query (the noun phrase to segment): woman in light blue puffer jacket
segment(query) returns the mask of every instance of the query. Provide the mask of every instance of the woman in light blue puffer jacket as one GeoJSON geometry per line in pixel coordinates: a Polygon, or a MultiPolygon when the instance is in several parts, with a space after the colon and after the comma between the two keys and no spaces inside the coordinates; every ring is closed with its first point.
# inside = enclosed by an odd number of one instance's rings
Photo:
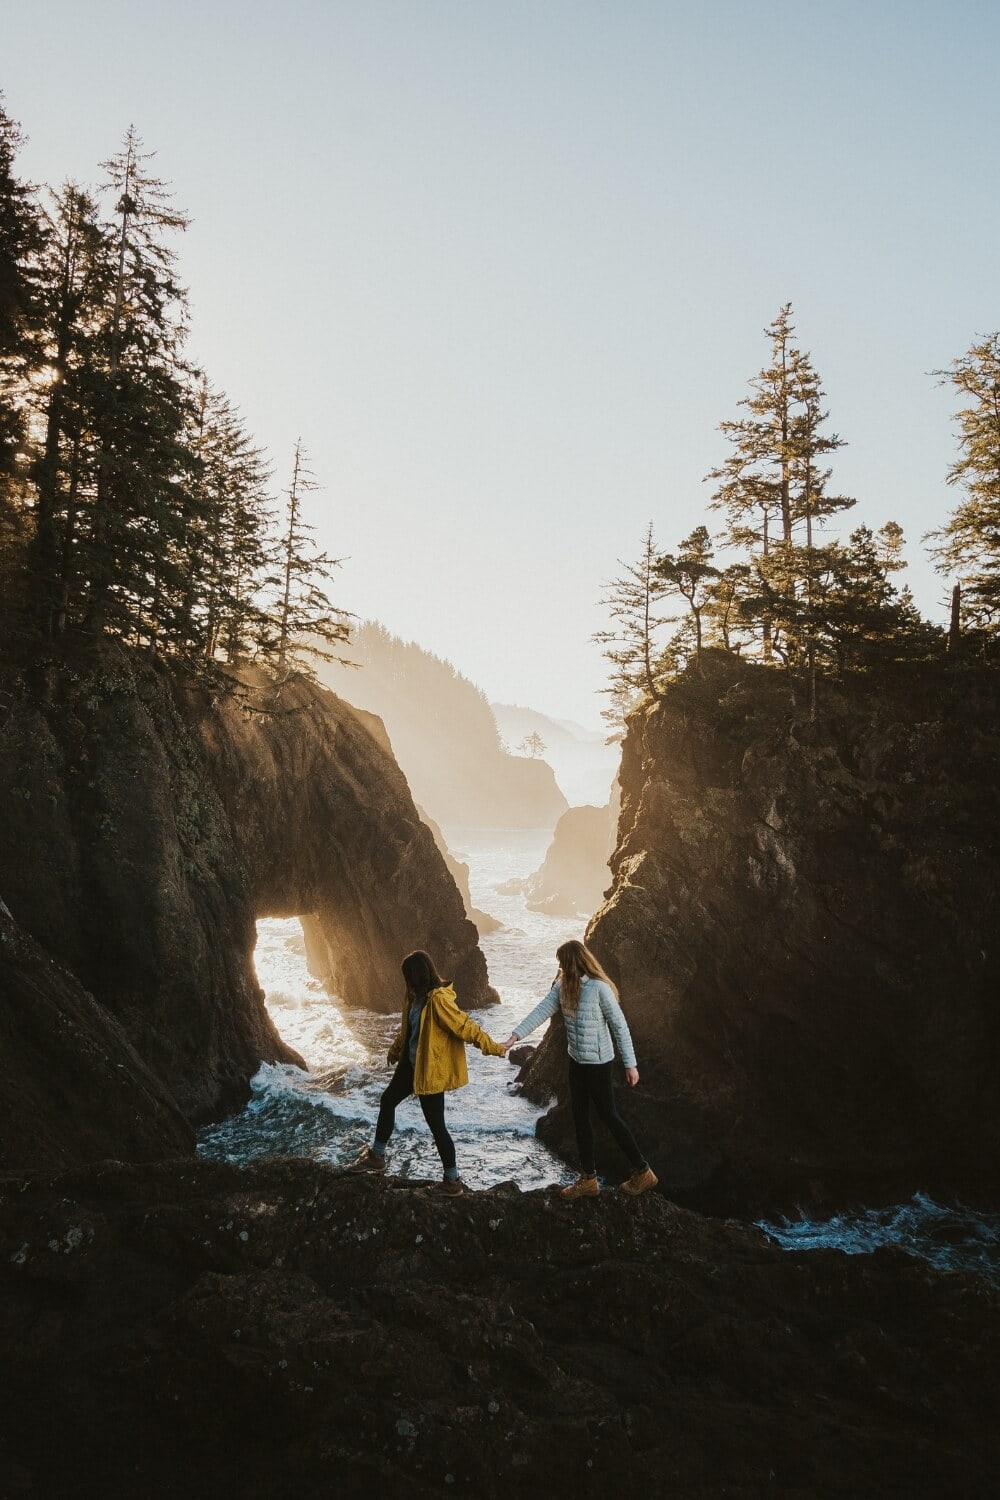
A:
{"type": "Polygon", "coordinates": [[[591,1104],[629,1160],[632,1172],[621,1188],[634,1197],[656,1186],[657,1180],[615,1104],[612,1072],[616,1041],[630,1086],[637,1085],[639,1077],[631,1036],[614,986],[596,959],[583,943],[572,939],[557,950],[559,973],[549,993],[517,1027],[504,1045],[505,1051],[561,1009],[566,1024],[570,1093],[581,1168],[577,1181],[560,1191],[565,1199],[596,1196],[601,1191],[596,1174],[594,1144],[590,1116],[591,1104]]]}

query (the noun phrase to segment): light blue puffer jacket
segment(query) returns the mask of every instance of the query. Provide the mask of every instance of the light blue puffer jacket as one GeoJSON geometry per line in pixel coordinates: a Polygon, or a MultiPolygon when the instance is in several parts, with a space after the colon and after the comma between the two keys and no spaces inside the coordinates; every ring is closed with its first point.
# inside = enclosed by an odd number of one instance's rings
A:
{"type": "MultiPolygon", "coordinates": [[[[578,1006],[574,1015],[562,1010],[566,1026],[569,1054],[576,1062],[589,1065],[607,1063],[615,1056],[612,1033],[625,1068],[637,1066],[631,1035],[620,1005],[613,991],[606,982],[589,977],[582,979],[578,1006]]],[[[522,1039],[555,1014],[561,1005],[560,984],[558,979],[547,995],[512,1032],[522,1039]]]]}

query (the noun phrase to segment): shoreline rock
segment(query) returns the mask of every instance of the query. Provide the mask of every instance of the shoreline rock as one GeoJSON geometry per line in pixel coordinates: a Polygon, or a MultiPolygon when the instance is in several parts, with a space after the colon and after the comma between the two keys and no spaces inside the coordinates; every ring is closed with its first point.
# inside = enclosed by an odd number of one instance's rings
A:
{"type": "Polygon", "coordinates": [[[995,1412],[1000,1336],[1000,1295],[971,1276],[937,1274],[901,1253],[787,1255],[757,1230],[688,1213],[657,1194],[632,1203],[613,1193],[581,1206],[512,1185],[446,1202],[414,1184],[337,1175],[310,1161],[285,1159],[242,1170],[193,1160],[141,1167],[106,1164],[51,1179],[7,1180],[0,1195],[0,1379],[6,1394],[0,1463],[25,1494],[142,1494],[143,1500],[238,1495],[247,1500],[353,1495],[607,1496],[609,1488],[648,1495],[908,1496],[908,1500],[991,1493],[1000,1458],[995,1412]]]}

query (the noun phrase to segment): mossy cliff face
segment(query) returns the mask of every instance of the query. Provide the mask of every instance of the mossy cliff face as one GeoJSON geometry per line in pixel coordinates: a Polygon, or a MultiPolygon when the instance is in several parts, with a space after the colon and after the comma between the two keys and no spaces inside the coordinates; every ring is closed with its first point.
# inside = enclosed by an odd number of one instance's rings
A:
{"type": "MultiPolygon", "coordinates": [[[[929,665],[882,684],[823,690],[817,722],[795,707],[784,675],[711,655],[702,681],[692,673],[672,687],[664,701],[632,718],[622,756],[622,806],[612,894],[589,925],[589,940],[617,981],[636,1039],[642,1082],[626,1105],[668,1189],[701,1205],[743,1208],[844,1201],[916,1190],[993,1192],[1000,1135],[1000,1024],[997,913],[1000,690],[990,675],[929,665]]],[[[528,1070],[531,1090],[561,1085],[562,1059],[554,1036],[528,1070]]],[[[543,1123],[542,1134],[571,1152],[568,1112],[561,1107],[543,1123]]]]}
{"type": "Polygon", "coordinates": [[[345,1000],[393,1010],[399,999],[398,962],[407,947],[427,945],[460,982],[467,1005],[488,999],[485,964],[454,887],[389,752],[346,705],[324,691],[294,682],[285,687],[279,714],[246,716],[232,699],[215,703],[120,649],[108,651],[97,665],[62,674],[44,706],[26,696],[12,699],[0,730],[0,790],[4,833],[0,845],[0,894],[17,922],[116,1018],[141,1060],[192,1121],[238,1102],[261,1060],[297,1060],[271,1026],[252,967],[256,917],[269,914],[316,914],[345,1000]]]}

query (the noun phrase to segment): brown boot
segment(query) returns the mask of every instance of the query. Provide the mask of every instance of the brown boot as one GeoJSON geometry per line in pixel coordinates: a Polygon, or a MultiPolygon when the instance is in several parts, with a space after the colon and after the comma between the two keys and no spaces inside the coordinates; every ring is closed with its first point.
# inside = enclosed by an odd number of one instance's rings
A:
{"type": "Polygon", "coordinates": [[[620,1185],[620,1190],[631,1196],[637,1196],[656,1187],[658,1183],[658,1178],[648,1166],[643,1169],[633,1171],[627,1180],[620,1185]]]}
{"type": "Polygon", "coordinates": [[[585,1197],[597,1197],[600,1192],[600,1186],[596,1175],[587,1175],[581,1174],[573,1183],[560,1190],[560,1196],[567,1201],[585,1197]]]}
{"type": "Polygon", "coordinates": [[[386,1173],[386,1162],[384,1154],[378,1154],[366,1147],[363,1152],[347,1166],[346,1171],[353,1173],[386,1173]]]}

